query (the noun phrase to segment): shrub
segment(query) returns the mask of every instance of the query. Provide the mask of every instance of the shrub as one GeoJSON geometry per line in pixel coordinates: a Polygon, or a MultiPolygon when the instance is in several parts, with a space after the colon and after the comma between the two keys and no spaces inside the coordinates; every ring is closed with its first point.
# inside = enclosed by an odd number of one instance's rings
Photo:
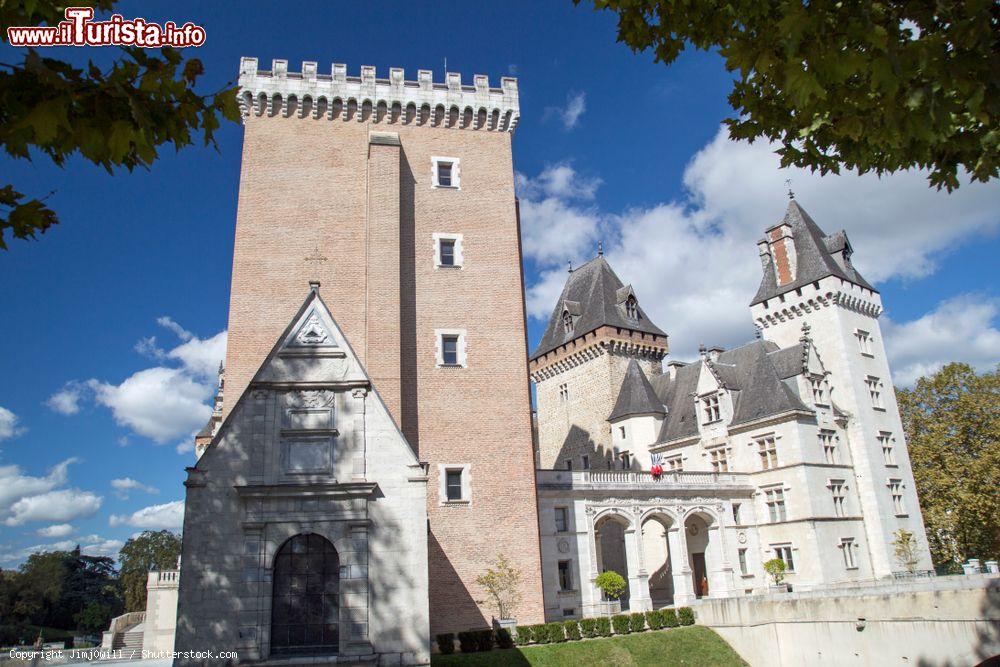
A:
{"type": "Polygon", "coordinates": [[[600,617],[595,619],[595,624],[596,636],[601,637],[608,637],[612,635],[611,620],[607,617],[600,617]]]}
{"type": "Polygon", "coordinates": [[[436,640],[440,654],[453,654],[455,649],[454,642],[455,637],[454,633],[444,633],[436,635],[436,640]]]}
{"type": "Polygon", "coordinates": [[[687,626],[693,625],[695,622],[695,617],[693,609],[689,607],[681,607],[677,612],[680,625],[687,626]]]}
{"type": "Polygon", "coordinates": [[[579,624],[582,636],[588,638],[592,638],[598,636],[598,619],[592,618],[585,618],[579,621],[579,624]]]}
{"type": "Polygon", "coordinates": [[[461,653],[469,653],[476,652],[478,648],[478,643],[475,636],[475,633],[471,631],[458,632],[458,637],[461,653]]]}
{"type": "Polygon", "coordinates": [[[546,625],[542,624],[531,626],[532,635],[535,643],[542,644],[546,644],[550,642],[546,625]]]}
{"type": "Polygon", "coordinates": [[[645,613],[646,619],[649,629],[654,630],[660,630],[663,626],[663,612],[656,610],[645,613]]]}
{"type": "Polygon", "coordinates": [[[612,617],[611,621],[615,634],[622,635],[630,632],[630,618],[628,615],[620,614],[612,617]]]}
{"type": "Polygon", "coordinates": [[[561,622],[553,622],[545,625],[548,638],[549,643],[557,643],[565,641],[566,638],[563,625],[561,622]]]}
{"type": "Polygon", "coordinates": [[[679,621],[676,609],[670,608],[663,610],[663,627],[670,628],[678,627],[679,621]]]}
{"type": "Polygon", "coordinates": [[[637,612],[630,615],[630,626],[631,632],[643,632],[646,628],[646,618],[644,613],[637,612]]]}
{"type": "Polygon", "coordinates": [[[517,645],[521,646],[529,644],[533,641],[532,626],[516,626],[516,634],[515,638],[517,645]]]}
{"type": "Polygon", "coordinates": [[[609,570],[599,574],[595,581],[595,585],[600,589],[607,599],[611,600],[615,600],[619,599],[626,589],[627,583],[621,575],[613,571],[609,570]]]}
{"type": "Polygon", "coordinates": [[[487,652],[492,650],[494,645],[494,631],[491,629],[482,629],[478,630],[472,631],[476,640],[477,650],[481,652],[487,652]]]}
{"type": "Polygon", "coordinates": [[[506,628],[498,628],[495,632],[495,638],[497,647],[501,649],[508,649],[514,647],[514,639],[510,631],[506,628]]]}
{"type": "Polygon", "coordinates": [[[763,565],[764,569],[768,575],[772,578],[774,585],[779,585],[783,583],[787,567],[783,560],[775,558],[765,562],[763,565]]]}
{"type": "Polygon", "coordinates": [[[568,620],[563,623],[566,638],[569,640],[579,640],[581,637],[581,632],[579,623],[575,620],[568,620]]]}

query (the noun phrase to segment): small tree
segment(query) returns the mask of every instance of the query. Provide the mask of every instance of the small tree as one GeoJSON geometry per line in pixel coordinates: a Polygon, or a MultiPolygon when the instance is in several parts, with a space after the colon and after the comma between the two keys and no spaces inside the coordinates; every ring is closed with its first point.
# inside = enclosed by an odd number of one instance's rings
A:
{"type": "Polygon", "coordinates": [[[504,555],[499,554],[495,568],[490,568],[482,575],[476,578],[476,583],[482,587],[492,599],[501,620],[513,618],[522,597],[520,590],[522,575],[520,570],[510,564],[504,555]]]}
{"type": "Polygon", "coordinates": [[[774,558],[765,562],[763,566],[768,575],[771,577],[776,586],[782,584],[785,577],[786,565],[784,561],[778,558],[774,558]]]}
{"type": "Polygon", "coordinates": [[[901,528],[893,533],[894,538],[892,544],[894,548],[894,553],[897,563],[909,573],[914,573],[919,560],[918,550],[919,546],[915,534],[901,528]]]}
{"type": "MultiPolygon", "coordinates": [[[[608,570],[602,573],[595,579],[595,584],[602,592],[605,597],[610,600],[617,600],[622,596],[626,589],[626,583],[623,577],[616,572],[608,570]]],[[[610,615],[610,608],[608,612],[610,615]]]]}

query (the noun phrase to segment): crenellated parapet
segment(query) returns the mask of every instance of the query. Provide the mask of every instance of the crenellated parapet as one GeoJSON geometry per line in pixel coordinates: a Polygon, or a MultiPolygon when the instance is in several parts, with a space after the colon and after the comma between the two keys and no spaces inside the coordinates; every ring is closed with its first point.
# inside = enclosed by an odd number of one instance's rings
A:
{"type": "Polygon", "coordinates": [[[273,60],[271,70],[259,70],[257,58],[243,57],[241,61],[239,77],[240,93],[239,99],[243,117],[263,115],[391,124],[409,124],[436,127],[513,132],[519,120],[519,105],[517,79],[503,77],[499,88],[490,87],[488,76],[475,74],[473,85],[463,85],[460,73],[447,72],[445,83],[434,83],[431,70],[418,70],[416,81],[406,81],[403,68],[390,68],[388,78],[377,78],[375,66],[361,66],[360,76],[348,76],[345,64],[333,64],[330,74],[319,74],[316,62],[303,62],[301,72],[289,72],[287,60],[273,60]]]}

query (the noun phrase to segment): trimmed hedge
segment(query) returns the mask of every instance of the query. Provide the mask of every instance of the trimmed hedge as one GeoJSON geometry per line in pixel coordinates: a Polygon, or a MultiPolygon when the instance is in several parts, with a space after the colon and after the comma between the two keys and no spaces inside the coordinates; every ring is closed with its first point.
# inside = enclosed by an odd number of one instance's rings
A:
{"type": "Polygon", "coordinates": [[[671,608],[663,610],[664,627],[669,628],[679,627],[679,620],[675,609],[671,608]]]}
{"type": "Polygon", "coordinates": [[[620,614],[618,615],[614,615],[611,620],[614,633],[619,635],[628,634],[631,629],[631,620],[628,615],[620,614]]]}
{"type": "Polygon", "coordinates": [[[495,631],[495,641],[498,648],[503,649],[508,649],[513,648],[515,644],[514,639],[510,631],[506,628],[497,628],[495,631]]]}
{"type": "Polygon", "coordinates": [[[592,618],[584,618],[579,621],[579,625],[582,636],[586,638],[592,638],[597,636],[597,623],[598,619],[592,618]]]}
{"type": "Polygon", "coordinates": [[[571,641],[581,639],[581,631],[579,623],[575,620],[568,620],[563,623],[566,639],[571,641]]]}
{"type": "Polygon", "coordinates": [[[552,622],[545,625],[549,643],[559,643],[566,640],[563,624],[560,622],[552,622]]]}
{"type": "Polygon", "coordinates": [[[440,654],[453,654],[455,650],[454,641],[455,637],[454,633],[444,633],[436,635],[436,640],[440,654]]]}
{"type": "Polygon", "coordinates": [[[461,653],[470,653],[477,652],[478,648],[478,642],[473,631],[464,631],[458,633],[458,637],[461,653]]]}
{"type": "Polygon", "coordinates": [[[601,637],[609,637],[612,635],[611,620],[607,617],[600,617],[595,619],[595,626],[596,636],[601,637]]]}
{"type": "Polygon", "coordinates": [[[646,621],[645,614],[640,612],[630,614],[630,628],[631,632],[643,632],[646,628],[646,621]]]}
{"type": "Polygon", "coordinates": [[[663,615],[661,611],[655,610],[646,613],[646,622],[650,630],[660,630],[663,626],[663,615]]]}
{"type": "Polygon", "coordinates": [[[516,634],[515,638],[517,645],[522,646],[532,643],[534,636],[532,630],[532,626],[516,626],[516,634]]]}
{"type": "Polygon", "coordinates": [[[531,625],[531,630],[534,642],[538,644],[546,644],[550,642],[546,624],[531,625]]]}
{"type": "Polygon", "coordinates": [[[685,626],[689,626],[695,624],[695,617],[693,609],[689,607],[681,607],[677,612],[680,625],[685,626]]]}

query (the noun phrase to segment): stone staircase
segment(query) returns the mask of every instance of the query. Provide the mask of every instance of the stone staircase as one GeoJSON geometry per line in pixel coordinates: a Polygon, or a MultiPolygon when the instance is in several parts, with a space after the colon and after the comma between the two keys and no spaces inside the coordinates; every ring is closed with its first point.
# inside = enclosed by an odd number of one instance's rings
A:
{"type": "Polygon", "coordinates": [[[117,650],[142,652],[143,642],[145,622],[126,628],[124,631],[116,633],[112,642],[112,649],[117,650]]]}

